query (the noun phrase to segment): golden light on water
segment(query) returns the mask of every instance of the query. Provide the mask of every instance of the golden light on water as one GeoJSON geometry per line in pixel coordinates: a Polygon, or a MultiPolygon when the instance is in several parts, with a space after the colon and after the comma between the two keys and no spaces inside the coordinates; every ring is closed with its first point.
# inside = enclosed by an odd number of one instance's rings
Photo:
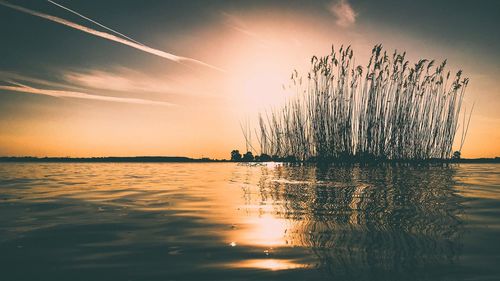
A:
{"type": "Polygon", "coordinates": [[[275,259],[269,258],[271,259],[254,259],[244,260],[240,262],[229,264],[229,267],[234,268],[244,268],[261,269],[274,271],[295,269],[308,267],[307,265],[298,263],[294,260],[280,259],[275,259]]]}
{"type": "Polygon", "coordinates": [[[236,230],[230,237],[242,245],[251,245],[259,247],[277,247],[286,246],[286,242],[285,235],[287,231],[287,221],[270,214],[266,214],[259,217],[249,217],[244,219],[244,227],[240,230],[236,230]]]}

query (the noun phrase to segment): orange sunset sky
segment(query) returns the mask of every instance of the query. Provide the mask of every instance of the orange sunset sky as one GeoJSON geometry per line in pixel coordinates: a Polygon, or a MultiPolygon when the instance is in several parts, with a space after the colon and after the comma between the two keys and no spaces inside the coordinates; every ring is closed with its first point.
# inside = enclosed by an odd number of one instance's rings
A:
{"type": "Polygon", "coordinates": [[[380,43],[391,53],[394,49],[405,50],[413,63],[421,58],[441,60],[448,59],[448,69],[455,71],[461,69],[470,80],[465,100],[468,111],[475,104],[467,139],[461,155],[467,158],[500,156],[500,66],[497,7],[488,8],[488,3],[451,7],[429,1],[401,1],[396,3],[387,1],[127,1],[0,1],[0,52],[3,57],[0,61],[0,156],[121,156],[156,155],[227,158],[232,149],[246,149],[239,122],[249,119],[253,124],[258,112],[281,104],[289,95],[282,86],[288,84],[293,68],[306,74],[311,55],[328,55],[332,45],[352,45],[358,63],[365,66],[373,45],[380,43]],[[427,9],[428,5],[435,5],[435,10],[427,9]],[[406,16],[409,9],[414,16],[406,16]]]}

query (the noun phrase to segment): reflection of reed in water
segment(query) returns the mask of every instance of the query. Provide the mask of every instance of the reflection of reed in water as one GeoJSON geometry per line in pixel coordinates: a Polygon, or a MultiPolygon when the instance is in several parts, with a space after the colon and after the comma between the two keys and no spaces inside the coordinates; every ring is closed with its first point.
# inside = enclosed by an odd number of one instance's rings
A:
{"type": "Polygon", "coordinates": [[[261,181],[261,196],[266,197],[271,196],[274,202],[283,202],[275,205],[276,215],[294,221],[295,228],[288,231],[286,235],[289,244],[308,247],[319,257],[319,267],[339,276],[344,275],[373,278],[373,274],[394,273],[410,273],[415,270],[442,265],[451,265],[456,261],[460,244],[461,222],[458,216],[461,209],[460,198],[452,191],[454,168],[380,167],[339,167],[324,169],[309,167],[278,167],[272,172],[271,180],[261,181]]]}

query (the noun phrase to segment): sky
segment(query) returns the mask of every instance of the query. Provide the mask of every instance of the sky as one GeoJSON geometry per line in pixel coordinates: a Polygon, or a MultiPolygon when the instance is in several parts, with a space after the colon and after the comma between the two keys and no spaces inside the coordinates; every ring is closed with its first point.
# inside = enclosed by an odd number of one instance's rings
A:
{"type": "Polygon", "coordinates": [[[373,45],[381,43],[391,54],[394,49],[406,51],[412,63],[421,58],[447,60],[450,71],[462,70],[470,80],[465,100],[468,109],[475,105],[462,155],[467,158],[500,156],[500,55],[500,1],[362,1],[358,0],[302,1],[136,1],[129,0],[81,1],[57,0],[17,1],[0,1],[0,156],[118,156],[157,155],[228,158],[232,149],[246,150],[240,123],[252,122],[259,112],[280,105],[287,97],[282,88],[288,81],[294,68],[305,74],[312,55],[328,55],[332,46],[351,45],[360,64],[365,65],[373,45]]]}

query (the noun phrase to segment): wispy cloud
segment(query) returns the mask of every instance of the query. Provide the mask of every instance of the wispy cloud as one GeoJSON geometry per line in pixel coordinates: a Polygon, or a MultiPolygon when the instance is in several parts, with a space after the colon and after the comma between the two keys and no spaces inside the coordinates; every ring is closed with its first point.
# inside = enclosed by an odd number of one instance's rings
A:
{"type": "Polygon", "coordinates": [[[74,90],[77,88],[65,84],[53,81],[46,80],[24,75],[14,72],[4,71],[0,71],[0,82],[6,82],[10,84],[14,84],[13,82],[17,81],[21,81],[24,83],[28,83],[32,85],[41,86],[47,86],[53,88],[63,89],[67,90],[69,89],[74,90]]]}
{"type": "Polygon", "coordinates": [[[221,12],[222,15],[224,19],[224,23],[232,29],[237,31],[247,36],[256,40],[259,44],[263,46],[268,46],[269,42],[265,40],[258,34],[250,29],[245,22],[236,16],[227,12],[221,12]]]}
{"type": "MultiPolygon", "coordinates": [[[[26,92],[27,87],[43,90],[60,91],[60,93],[83,93],[97,97],[96,100],[103,100],[99,96],[107,96],[124,97],[124,103],[130,98],[139,98],[137,100],[151,101],[151,104],[175,105],[179,106],[201,101],[209,103],[221,97],[219,92],[210,90],[207,85],[200,85],[190,78],[180,75],[158,73],[154,75],[123,66],[115,66],[108,68],[83,68],[59,69],[55,72],[49,70],[45,72],[44,78],[8,71],[0,71],[0,86],[10,85],[24,86],[24,88],[13,89],[4,87],[0,90],[13,90],[26,92]]],[[[136,104],[135,99],[129,101],[136,104]]],[[[82,97],[73,95],[72,97],[80,98],[82,97]]],[[[50,95],[50,92],[43,92],[50,95]]]]}
{"type": "Polygon", "coordinates": [[[135,96],[140,95],[151,96],[156,96],[161,99],[166,99],[177,104],[183,104],[189,100],[198,102],[202,100],[206,101],[220,98],[221,94],[218,80],[210,78],[209,81],[204,80],[198,76],[187,75],[172,73],[145,73],[136,69],[120,66],[113,66],[105,68],[83,68],[63,69],[58,72],[57,81],[63,81],[63,86],[55,86],[58,88],[64,87],[66,89],[74,90],[87,92],[100,94],[101,92],[106,93],[125,94],[135,96]],[[214,82],[215,86],[209,84],[214,82]]]}
{"type": "Polygon", "coordinates": [[[331,13],[336,17],[336,24],[343,27],[347,27],[353,25],[356,21],[357,14],[347,0],[337,0],[330,4],[328,8],[331,13]]]}
{"type": "Polygon", "coordinates": [[[12,91],[26,93],[42,95],[64,98],[73,98],[114,102],[134,104],[152,105],[169,106],[175,106],[175,104],[159,101],[155,101],[143,99],[133,98],[126,98],[105,96],[97,95],[90,94],[77,91],[59,90],[38,88],[30,86],[14,81],[5,81],[12,85],[0,85],[0,90],[12,91]]]}
{"type": "Polygon", "coordinates": [[[224,17],[225,21],[226,24],[233,29],[251,37],[258,37],[258,35],[254,32],[250,31],[244,21],[240,20],[239,18],[232,14],[225,12],[221,12],[222,16],[224,17]]]}
{"type": "Polygon", "coordinates": [[[63,71],[62,76],[63,79],[70,84],[86,88],[136,93],[161,93],[178,92],[180,91],[179,87],[174,87],[176,83],[174,82],[165,82],[166,78],[158,79],[152,78],[137,71],[128,68],[121,67],[113,69],[112,71],[96,69],[91,69],[68,71],[63,71]]]}
{"type": "Polygon", "coordinates": [[[54,5],[72,13],[84,19],[110,31],[127,39],[136,43],[143,45],[143,44],[139,42],[134,39],[123,34],[100,23],[73,10],[67,7],[53,1],[49,0],[48,1],[48,2],[54,5]]]}
{"type": "Polygon", "coordinates": [[[58,23],[95,36],[126,45],[139,50],[179,63],[189,62],[204,66],[220,71],[225,72],[223,69],[195,59],[176,55],[153,48],[140,43],[137,43],[128,39],[125,39],[112,34],[96,30],[67,20],[62,18],[39,12],[3,1],[0,1],[0,5],[2,5],[16,10],[22,12],[58,23]]]}

